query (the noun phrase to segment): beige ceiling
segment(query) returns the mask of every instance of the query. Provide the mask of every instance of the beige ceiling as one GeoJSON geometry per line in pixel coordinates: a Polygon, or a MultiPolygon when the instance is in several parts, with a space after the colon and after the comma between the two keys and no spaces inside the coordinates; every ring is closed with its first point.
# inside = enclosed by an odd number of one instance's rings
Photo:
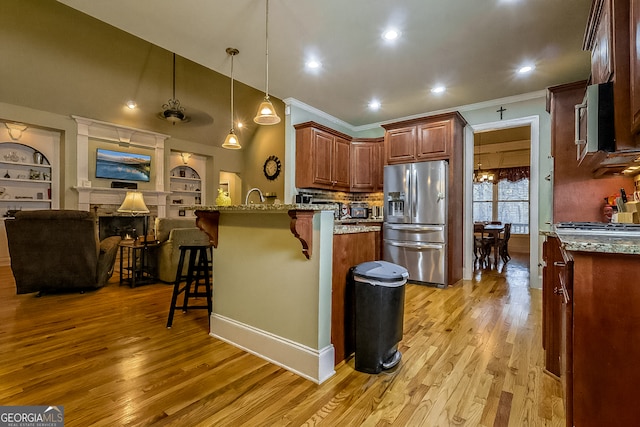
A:
{"type": "MultiPolygon", "coordinates": [[[[581,50],[583,34],[592,0],[270,0],[269,89],[279,99],[294,98],[355,126],[371,124],[541,90],[549,86],[585,79],[589,77],[589,53],[581,50]],[[386,26],[395,26],[402,32],[401,38],[394,43],[385,43],[379,35],[386,26]],[[303,66],[306,56],[312,54],[322,61],[323,67],[315,74],[306,73],[303,66]],[[518,77],[513,71],[525,62],[533,62],[537,68],[531,75],[518,77]],[[374,97],[383,103],[379,112],[369,112],[365,106],[374,97]],[[449,89],[438,97],[428,90],[436,84],[445,84],[449,89]]],[[[235,61],[234,78],[250,86],[264,91],[265,79],[265,0],[111,0],[107,1],[59,0],[60,2],[222,74],[229,76],[229,63],[224,49],[234,47],[241,51],[235,61]]]]}

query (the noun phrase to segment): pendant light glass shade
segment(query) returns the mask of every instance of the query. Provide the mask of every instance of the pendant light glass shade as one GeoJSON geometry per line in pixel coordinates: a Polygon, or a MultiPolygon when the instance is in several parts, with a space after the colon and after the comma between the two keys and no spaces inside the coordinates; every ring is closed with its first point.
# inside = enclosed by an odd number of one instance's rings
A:
{"type": "Polygon", "coordinates": [[[229,133],[226,137],[224,143],[223,141],[222,147],[228,149],[240,149],[241,147],[238,137],[234,133],[234,91],[233,66],[234,56],[240,53],[236,48],[227,48],[226,50],[227,54],[231,56],[231,109],[230,113],[231,121],[231,126],[229,133]]]}
{"type": "Polygon", "coordinates": [[[256,116],[253,121],[258,124],[265,125],[270,125],[279,123],[281,119],[279,117],[276,113],[273,105],[267,96],[260,105],[256,116]]]}
{"type": "Polygon", "coordinates": [[[224,142],[222,145],[223,148],[230,149],[240,149],[241,147],[238,138],[235,134],[232,128],[229,133],[226,137],[224,142]]]}
{"type": "Polygon", "coordinates": [[[265,91],[265,97],[263,101],[260,105],[257,113],[254,119],[254,122],[261,125],[271,125],[279,123],[280,119],[275,110],[273,105],[269,99],[268,82],[269,79],[268,74],[268,33],[269,11],[269,0],[266,0],[266,14],[265,37],[265,80],[266,84],[265,91]]]}

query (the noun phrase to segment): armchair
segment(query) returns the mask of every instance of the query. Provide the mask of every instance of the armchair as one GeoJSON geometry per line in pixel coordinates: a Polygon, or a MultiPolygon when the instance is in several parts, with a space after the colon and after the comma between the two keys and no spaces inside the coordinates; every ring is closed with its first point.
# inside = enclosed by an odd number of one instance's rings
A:
{"type": "Polygon", "coordinates": [[[6,219],[5,224],[12,270],[15,280],[18,294],[37,292],[62,292],[103,287],[111,276],[120,240],[119,236],[105,238],[101,243],[98,239],[97,226],[94,216],[90,212],[69,210],[18,211],[13,219],[6,219]]]}
{"type": "MultiPolygon", "coordinates": [[[[195,218],[156,218],[155,225],[156,238],[159,243],[157,251],[157,269],[158,279],[164,282],[171,283],[175,281],[180,255],[179,247],[182,245],[205,245],[209,244],[209,237],[195,225],[195,218]]],[[[186,263],[184,267],[186,269],[186,263]]]]}

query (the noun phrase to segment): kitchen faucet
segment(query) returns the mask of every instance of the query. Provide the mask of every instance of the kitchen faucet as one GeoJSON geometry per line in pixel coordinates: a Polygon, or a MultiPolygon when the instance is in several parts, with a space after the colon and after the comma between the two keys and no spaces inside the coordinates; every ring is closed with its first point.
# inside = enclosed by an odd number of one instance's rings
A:
{"type": "Polygon", "coordinates": [[[245,204],[246,204],[250,203],[248,202],[250,194],[254,191],[257,191],[259,195],[261,203],[264,203],[265,201],[264,197],[260,189],[258,188],[253,188],[248,191],[248,192],[245,199],[245,204]]]}

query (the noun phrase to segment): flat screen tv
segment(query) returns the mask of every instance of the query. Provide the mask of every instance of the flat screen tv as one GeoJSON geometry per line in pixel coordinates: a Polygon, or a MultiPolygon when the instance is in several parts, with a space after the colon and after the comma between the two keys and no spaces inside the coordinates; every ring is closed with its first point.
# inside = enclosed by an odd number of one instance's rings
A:
{"type": "Polygon", "coordinates": [[[96,178],[101,178],[121,180],[150,182],[151,156],[147,155],[122,152],[103,149],[98,148],[96,156],[96,178]]]}

